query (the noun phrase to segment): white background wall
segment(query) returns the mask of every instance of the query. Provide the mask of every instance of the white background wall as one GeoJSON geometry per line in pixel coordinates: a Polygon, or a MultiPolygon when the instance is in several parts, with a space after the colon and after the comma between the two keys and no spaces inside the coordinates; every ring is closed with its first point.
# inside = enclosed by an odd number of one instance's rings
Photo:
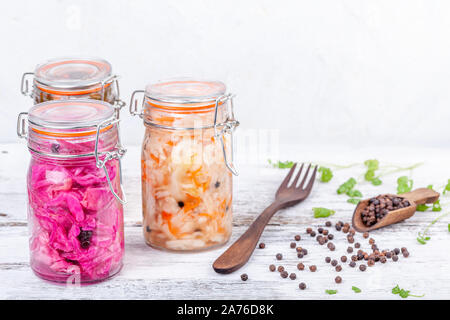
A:
{"type": "MultiPolygon", "coordinates": [[[[142,88],[149,82],[168,77],[187,75],[214,78],[225,81],[237,95],[236,105],[242,133],[259,128],[279,130],[280,141],[302,144],[329,144],[359,147],[363,144],[406,144],[412,146],[446,146],[449,140],[448,129],[450,114],[450,1],[346,0],[277,1],[247,0],[208,1],[204,0],[155,1],[70,0],[2,1],[0,13],[0,142],[16,142],[15,127],[17,113],[30,107],[31,101],[18,93],[22,72],[32,71],[37,63],[52,57],[82,54],[104,57],[112,63],[115,72],[121,75],[122,98],[128,102],[132,90],[142,88]]],[[[143,124],[125,113],[123,134],[126,144],[141,143],[143,124]]]]}

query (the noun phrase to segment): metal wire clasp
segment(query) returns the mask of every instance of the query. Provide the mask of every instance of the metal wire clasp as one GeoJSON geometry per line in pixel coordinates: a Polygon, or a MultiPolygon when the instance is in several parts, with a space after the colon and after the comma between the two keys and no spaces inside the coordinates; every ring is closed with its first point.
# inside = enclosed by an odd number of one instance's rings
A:
{"type": "MultiPolygon", "coordinates": [[[[130,99],[129,110],[130,114],[133,116],[139,116],[141,119],[143,116],[142,108],[138,112],[138,100],[139,99],[135,98],[136,94],[141,93],[145,94],[145,90],[135,90],[132,94],[130,99]]],[[[143,106],[144,102],[144,99],[142,99],[142,101],[141,105],[143,106]]]]}
{"type": "Polygon", "coordinates": [[[221,96],[216,99],[215,103],[214,126],[214,137],[220,139],[225,163],[227,167],[233,174],[237,176],[238,174],[233,162],[234,154],[233,136],[233,132],[239,124],[239,121],[236,120],[234,114],[234,108],[233,101],[234,95],[230,93],[221,96]],[[221,123],[217,123],[218,108],[220,104],[225,104],[228,100],[229,102],[230,110],[229,115],[225,122],[221,123]],[[230,154],[231,159],[228,159],[225,146],[224,137],[226,133],[230,134],[231,156],[230,154]]]}
{"type": "Polygon", "coordinates": [[[96,162],[96,166],[100,169],[103,168],[111,191],[115,197],[121,204],[125,204],[127,202],[125,193],[123,188],[122,177],[122,172],[121,159],[126,152],[121,143],[120,137],[119,126],[117,126],[118,141],[115,151],[108,151],[102,154],[98,152],[99,139],[101,128],[118,123],[121,120],[117,119],[108,119],[98,124],[97,128],[94,153],[96,162]],[[112,160],[116,158],[119,162],[119,169],[120,187],[123,199],[115,192],[106,167],[106,163],[110,160],[112,160]],[[105,156],[102,161],[99,156],[104,154],[105,156]]]}
{"type": "Polygon", "coordinates": [[[122,100],[120,98],[120,91],[118,79],[121,78],[117,75],[113,75],[101,81],[101,95],[103,100],[106,100],[105,94],[106,94],[105,88],[107,84],[111,82],[115,87],[117,95],[114,101],[113,107],[114,107],[116,112],[115,113],[117,119],[119,119],[120,114],[120,110],[127,104],[122,100]]]}
{"type": "Polygon", "coordinates": [[[28,116],[28,112],[22,112],[20,113],[19,113],[17,121],[17,134],[19,138],[26,138],[27,136],[27,132],[25,124],[26,124],[26,117],[28,116]]]}
{"type": "Polygon", "coordinates": [[[32,76],[31,78],[34,78],[34,73],[32,72],[27,72],[22,75],[21,84],[21,92],[24,96],[28,96],[32,97],[32,89],[33,85],[30,85],[30,81],[32,84],[33,80],[31,79],[29,79],[31,75],[32,76]]]}

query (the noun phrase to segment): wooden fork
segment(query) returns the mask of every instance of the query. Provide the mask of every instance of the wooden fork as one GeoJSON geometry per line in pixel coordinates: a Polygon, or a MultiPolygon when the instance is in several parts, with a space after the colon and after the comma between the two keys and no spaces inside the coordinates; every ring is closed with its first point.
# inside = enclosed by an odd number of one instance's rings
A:
{"type": "Polygon", "coordinates": [[[302,164],[299,171],[289,186],[289,182],[298,164],[294,164],[276,192],[275,198],[274,202],[265,209],[251,225],[247,231],[232,245],[213,263],[213,267],[216,272],[226,274],[236,271],[244,265],[250,258],[265,227],[276,212],[281,209],[295,205],[307,198],[311,191],[315,180],[317,166],[315,166],[311,177],[305,187],[304,187],[311,165],[309,165],[303,179],[298,187],[297,184],[303,169],[304,165],[302,164]]]}

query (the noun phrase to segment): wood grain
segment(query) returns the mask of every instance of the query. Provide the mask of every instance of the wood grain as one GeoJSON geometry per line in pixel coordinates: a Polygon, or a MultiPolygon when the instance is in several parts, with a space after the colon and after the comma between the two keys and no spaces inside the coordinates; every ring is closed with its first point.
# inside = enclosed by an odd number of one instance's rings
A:
{"type": "MultiPolygon", "coordinates": [[[[327,219],[314,219],[310,208],[320,206],[337,210],[330,220],[350,222],[354,206],[346,202],[347,197],[336,194],[337,186],[352,176],[363,181],[364,165],[334,171],[334,177],[330,183],[316,183],[311,195],[298,206],[280,211],[271,220],[260,240],[266,244],[266,249],[256,249],[249,261],[240,271],[229,275],[217,274],[212,268],[212,263],[228,246],[195,254],[169,253],[152,249],[144,243],[141,227],[139,147],[130,147],[124,162],[124,183],[130,201],[125,208],[125,221],[126,252],[123,271],[111,280],[91,286],[69,288],[43,281],[33,275],[29,267],[25,176],[28,165],[28,153],[25,144],[0,145],[0,162],[0,279],[0,299],[228,299],[401,299],[389,292],[396,285],[418,294],[426,293],[424,299],[450,299],[450,257],[447,253],[450,243],[450,234],[447,228],[450,217],[440,220],[430,228],[431,240],[424,246],[416,241],[417,233],[436,217],[449,210],[450,198],[441,196],[442,212],[418,212],[410,219],[370,233],[380,248],[407,247],[411,257],[369,268],[365,273],[345,265],[339,275],[344,279],[340,285],[333,280],[337,274],[324,260],[327,255],[337,259],[346,252],[345,235],[334,230],[336,251],[332,253],[304,233],[307,226],[322,226],[327,219]],[[299,261],[294,250],[288,246],[296,233],[303,237],[299,243],[310,252],[301,261],[307,266],[314,264],[318,266],[318,272],[298,271],[295,266],[299,261]],[[282,263],[288,271],[297,273],[297,280],[282,279],[277,272],[268,271],[269,264],[280,264],[275,257],[278,252],[284,255],[282,263]],[[338,294],[333,296],[325,295],[325,289],[338,289],[338,294]],[[246,272],[250,278],[247,282],[240,281],[240,274],[246,272]],[[361,294],[355,294],[351,289],[352,284],[362,289],[361,294]],[[299,282],[305,282],[308,287],[303,292],[298,289],[299,282]]],[[[272,202],[276,190],[287,171],[270,168],[264,163],[268,160],[263,157],[258,165],[238,161],[240,176],[235,179],[233,235],[231,241],[236,240],[263,209],[272,202]]],[[[425,164],[411,172],[415,187],[426,187],[429,183],[441,188],[450,176],[450,152],[443,150],[380,150],[362,149],[337,151],[332,161],[342,164],[361,162],[368,158],[376,157],[383,163],[408,165],[424,160],[422,155],[428,155],[425,164]]],[[[282,154],[282,159],[329,162],[330,149],[304,148],[301,154],[292,146],[288,146],[282,154]]],[[[401,175],[409,175],[410,171],[383,176],[383,185],[378,187],[361,182],[357,186],[366,198],[383,193],[396,193],[396,178],[401,175]]],[[[368,242],[357,233],[355,240],[368,250],[368,242]]]]}

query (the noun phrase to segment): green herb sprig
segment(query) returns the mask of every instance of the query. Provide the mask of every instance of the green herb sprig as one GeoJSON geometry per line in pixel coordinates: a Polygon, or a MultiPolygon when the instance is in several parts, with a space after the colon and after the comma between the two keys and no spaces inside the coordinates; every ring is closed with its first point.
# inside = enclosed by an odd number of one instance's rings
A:
{"type": "Polygon", "coordinates": [[[408,296],[415,297],[424,297],[425,294],[421,295],[417,295],[411,294],[409,290],[407,290],[401,289],[398,285],[392,289],[392,293],[394,294],[398,294],[400,297],[405,298],[410,297],[408,296]]]}
{"type": "Polygon", "coordinates": [[[413,180],[408,178],[407,176],[402,176],[397,179],[397,185],[398,183],[397,189],[397,193],[400,194],[402,194],[411,191],[413,186],[413,180]]]}
{"type": "Polygon", "coordinates": [[[362,290],[355,286],[352,286],[352,290],[356,293],[360,293],[361,291],[362,290]]]}
{"type": "Polygon", "coordinates": [[[331,169],[326,167],[320,166],[318,170],[318,171],[321,175],[320,176],[320,181],[323,182],[328,182],[332,179],[333,175],[331,169]]]}
{"type": "Polygon", "coordinates": [[[329,215],[334,215],[335,211],[333,210],[321,207],[315,207],[312,209],[314,213],[314,217],[317,218],[323,218],[331,216],[329,215]]]}
{"type": "Polygon", "coordinates": [[[326,293],[330,295],[338,294],[336,293],[339,291],[335,290],[332,290],[328,289],[324,291],[326,292],[326,293]]]}
{"type": "MultiPolygon", "coordinates": [[[[431,226],[432,226],[440,220],[445,217],[449,215],[450,215],[450,212],[447,212],[439,216],[430,222],[422,232],[418,232],[418,237],[416,238],[419,243],[424,245],[425,244],[432,238],[428,235],[428,232],[431,226]]],[[[449,223],[449,227],[450,229],[450,225],[449,223]]]]}

